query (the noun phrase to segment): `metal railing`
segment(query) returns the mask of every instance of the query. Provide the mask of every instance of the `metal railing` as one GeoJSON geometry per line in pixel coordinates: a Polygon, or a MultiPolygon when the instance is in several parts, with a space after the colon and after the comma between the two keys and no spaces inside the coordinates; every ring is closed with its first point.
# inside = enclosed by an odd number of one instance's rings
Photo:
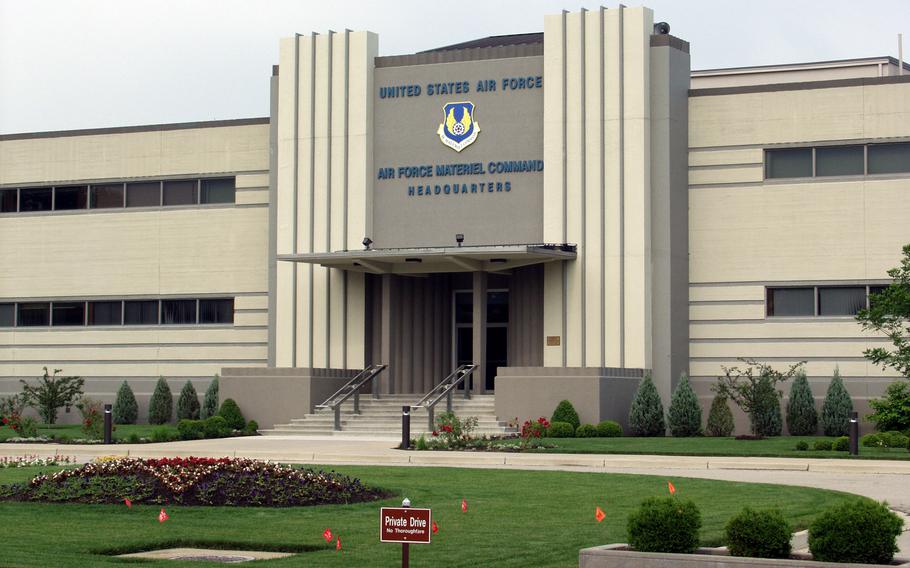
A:
{"type": "MultiPolygon", "coordinates": [[[[331,408],[334,412],[334,420],[333,431],[341,431],[341,418],[340,416],[341,406],[349,397],[354,396],[354,414],[360,414],[360,389],[388,367],[386,364],[373,364],[363,370],[322,403],[316,406],[316,408],[331,408]]],[[[373,389],[373,398],[378,398],[377,390],[373,389]]]]}
{"type": "Polygon", "coordinates": [[[453,391],[464,382],[464,399],[470,399],[470,386],[467,380],[477,368],[477,365],[471,364],[463,364],[438,384],[418,402],[411,407],[414,408],[425,408],[428,416],[428,429],[432,431],[434,429],[435,415],[435,405],[445,396],[447,412],[452,412],[453,406],[453,391]]]}

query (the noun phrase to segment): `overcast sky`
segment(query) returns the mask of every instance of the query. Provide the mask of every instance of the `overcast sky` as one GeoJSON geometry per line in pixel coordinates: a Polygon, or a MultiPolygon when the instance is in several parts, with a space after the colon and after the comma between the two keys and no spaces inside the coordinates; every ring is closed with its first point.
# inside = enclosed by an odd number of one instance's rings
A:
{"type": "MultiPolygon", "coordinates": [[[[381,55],[408,53],[492,35],[542,31],[543,15],[582,8],[616,7],[618,2],[531,0],[384,1],[342,0],[0,0],[0,133],[26,132],[264,116],[268,115],[268,75],[278,56],[278,39],[299,32],[352,29],[378,32],[381,55]]],[[[668,21],[674,34],[690,42],[693,69],[813,61],[897,54],[897,33],[904,32],[910,57],[910,0],[650,0],[657,21],[668,21]]]]}

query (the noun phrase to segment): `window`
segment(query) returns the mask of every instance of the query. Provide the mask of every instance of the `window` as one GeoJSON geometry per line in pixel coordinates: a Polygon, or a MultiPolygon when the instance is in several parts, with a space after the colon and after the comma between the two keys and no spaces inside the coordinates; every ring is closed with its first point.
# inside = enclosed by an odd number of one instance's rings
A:
{"type": "Polygon", "coordinates": [[[816,155],[816,176],[862,175],[865,169],[864,146],[847,146],[845,147],[819,147],[815,149],[816,155]]]}
{"type": "Polygon", "coordinates": [[[59,187],[55,188],[54,205],[54,210],[70,210],[83,209],[87,208],[87,186],[75,186],[73,187],[59,187]]]}
{"type": "Polygon", "coordinates": [[[198,202],[197,193],[197,180],[181,180],[179,181],[165,181],[163,185],[163,205],[167,206],[180,205],[193,205],[198,202]]]}
{"type": "Polygon", "coordinates": [[[158,314],[159,302],[156,300],[144,300],[140,301],[126,301],[124,307],[124,324],[129,325],[157,325],[159,322],[158,314]]]}
{"type": "Polygon", "coordinates": [[[767,313],[768,316],[811,316],[815,315],[814,295],[814,288],[809,287],[805,288],[768,288],[767,313]]]}
{"type": "Polygon", "coordinates": [[[88,303],[88,325],[121,325],[122,321],[122,303],[119,301],[97,301],[88,303]]]}
{"type": "Polygon", "coordinates": [[[39,302],[37,303],[22,303],[18,304],[17,324],[19,327],[48,326],[50,322],[50,304],[47,302],[39,302]]]}
{"type": "Polygon", "coordinates": [[[196,300],[162,300],[162,306],[161,310],[162,318],[162,324],[196,324],[196,300]]]}
{"type": "Polygon", "coordinates": [[[234,299],[201,299],[199,309],[199,324],[222,324],[233,323],[234,309],[234,299]]]}
{"type": "Polygon", "coordinates": [[[29,211],[48,211],[52,209],[52,188],[25,188],[20,190],[20,211],[26,212],[29,211]]]}
{"type": "Polygon", "coordinates": [[[5,304],[0,304],[0,327],[13,327],[15,323],[15,304],[9,303],[5,304]]]}
{"type": "Polygon", "coordinates": [[[137,183],[126,183],[126,207],[156,207],[161,205],[160,182],[141,182],[137,183]]]}
{"type": "Polygon", "coordinates": [[[493,292],[488,292],[487,301],[487,323],[508,323],[509,315],[509,305],[508,301],[509,293],[506,291],[497,291],[493,292]]]}
{"type": "Polygon", "coordinates": [[[455,320],[456,324],[470,324],[473,320],[473,293],[459,291],[455,293],[455,320]]]}
{"type": "Polygon", "coordinates": [[[204,204],[225,203],[231,203],[235,202],[235,178],[219,178],[217,179],[203,179],[201,182],[201,197],[200,202],[204,204]]]}
{"type": "Polygon", "coordinates": [[[17,189],[7,189],[5,190],[0,190],[0,213],[5,213],[16,212],[18,209],[18,204],[17,189]]]}
{"type": "Polygon", "coordinates": [[[842,316],[846,315],[853,316],[866,307],[866,287],[818,287],[818,315],[825,316],[842,316]]]}
{"type": "Polygon", "coordinates": [[[124,184],[106,184],[102,185],[91,185],[91,209],[116,208],[120,208],[124,207],[124,184]]]}
{"type": "Polygon", "coordinates": [[[53,302],[52,307],[52,326],[81,326],[85,324],[85,302],[53,302]]]}
{"type": "Polygon", "coordinates": [[[812,148],[793,148],[789,149],[766,150],[766,178],[781,178],[812,177],[812,148]]]}
{"type": "Polygon", "coordinates": [[[896,143],[892,144],[870,144],[868,147],[868,174],[900,173],[910,172],[910,143],[896,143]]]}

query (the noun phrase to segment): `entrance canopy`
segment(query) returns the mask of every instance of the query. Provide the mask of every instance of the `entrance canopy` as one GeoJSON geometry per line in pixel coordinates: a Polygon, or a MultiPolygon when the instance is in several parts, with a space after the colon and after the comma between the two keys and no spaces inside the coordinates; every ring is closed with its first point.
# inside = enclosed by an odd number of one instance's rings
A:
{"type": "Polygon", "coordinates": [[[506,245],[369,249],[358,251],[342,251],[323,253],[309,253],[278,255],[277,260],[315,264],[333,268],[377,274],[409,274],[455,272],[474,272],[478,271],[497,272],[530,265],[562,260],[575,260],[577,246],[569,244],[515,244],[506,245]]]}

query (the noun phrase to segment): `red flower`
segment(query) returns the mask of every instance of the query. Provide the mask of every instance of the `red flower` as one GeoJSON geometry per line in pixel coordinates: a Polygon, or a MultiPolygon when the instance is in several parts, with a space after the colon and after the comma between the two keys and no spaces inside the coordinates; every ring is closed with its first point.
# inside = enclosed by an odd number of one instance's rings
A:
{"type": "Polygon", "coordinates": [[[8,424],[9,421],[8,418],[4,417],[2,418],[2,422],[4,425],[8,424]]]}
{"type": "Polygon", "coordinates": [[[437,437],[438,435],[438,431],[434,430],[432,433],[432,436],[437,437]]]}

